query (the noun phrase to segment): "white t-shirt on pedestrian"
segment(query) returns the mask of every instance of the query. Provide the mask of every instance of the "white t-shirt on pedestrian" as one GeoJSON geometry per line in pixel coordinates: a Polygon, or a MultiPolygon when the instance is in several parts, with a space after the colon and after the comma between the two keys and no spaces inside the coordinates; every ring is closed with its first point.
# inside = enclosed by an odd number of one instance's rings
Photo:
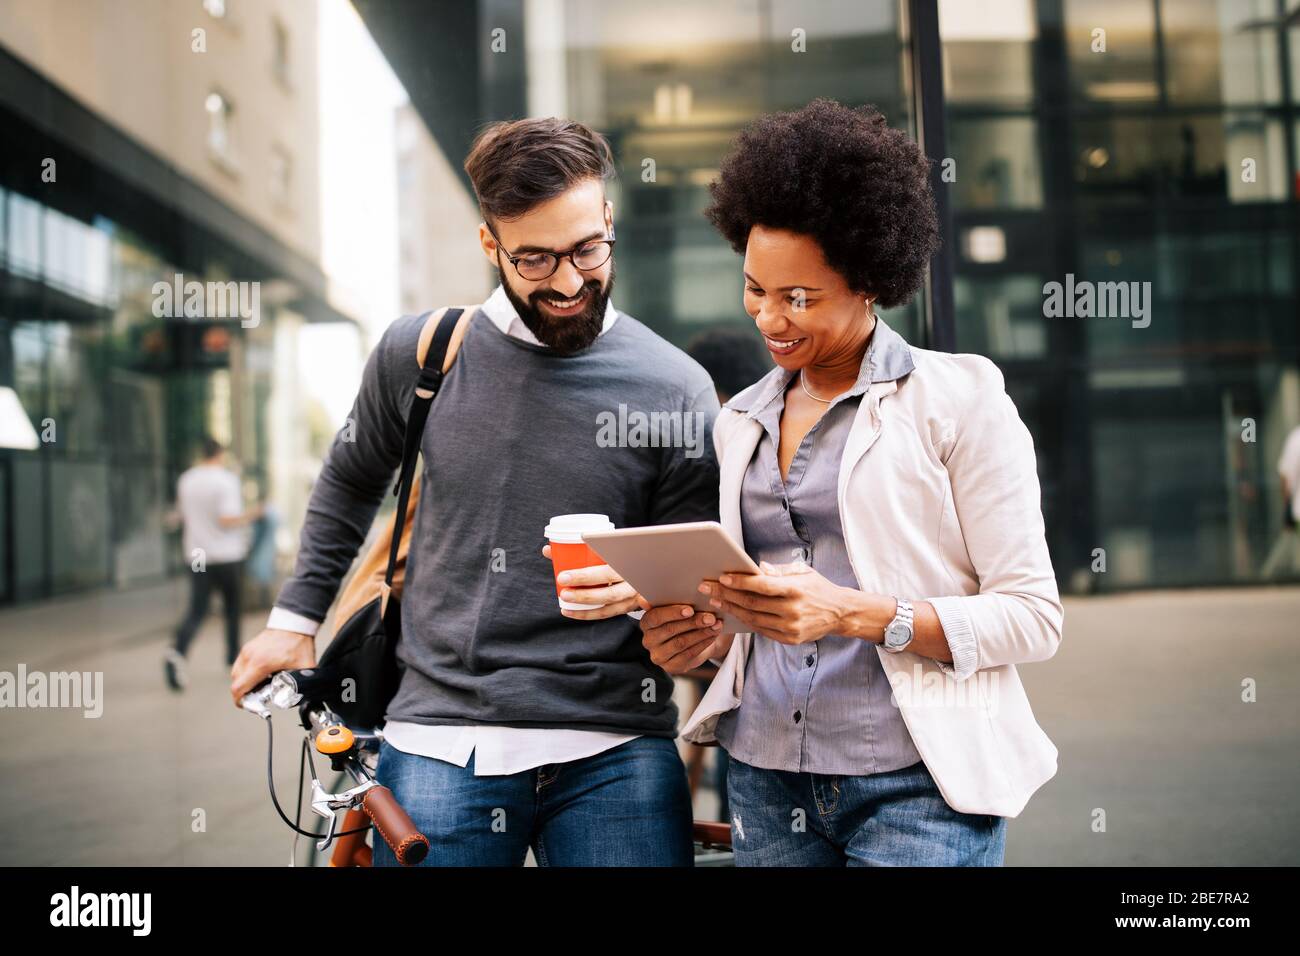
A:
{"type": "Polygon", "coordinates": [[[248,529],[243,526],[226,528],[221,525],[219,517],[239,517],[244,511],[239,479],[233,472],[219,465],[200,464],[182,473],[178,482],[178,509],[183,521],[183,546],[187,563],[193,563],[195,549],[202,549],[207,565],[240,561],[246,557],[248,546],[248,529]]]}
{"type": "Polygon", "coordinates": [[[1289,434],[1285,442],[1278,464],[1278,473],[1286,480],[1291,496],[1291,512],[1294,519],[1300,522],[1300,427],[1296,427],[1289,434]]]}

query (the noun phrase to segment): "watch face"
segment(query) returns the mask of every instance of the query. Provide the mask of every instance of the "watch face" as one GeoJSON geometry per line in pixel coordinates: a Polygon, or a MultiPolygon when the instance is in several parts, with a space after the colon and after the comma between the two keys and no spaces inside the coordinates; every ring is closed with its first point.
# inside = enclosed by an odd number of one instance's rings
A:
{"type": "Polygon", "coordinates": [[[910,638],[910,632],[906,625],[894,623],[887,628],[885,637],[887,645],[892,646],[898,646],[907,643],[910,638]]]}

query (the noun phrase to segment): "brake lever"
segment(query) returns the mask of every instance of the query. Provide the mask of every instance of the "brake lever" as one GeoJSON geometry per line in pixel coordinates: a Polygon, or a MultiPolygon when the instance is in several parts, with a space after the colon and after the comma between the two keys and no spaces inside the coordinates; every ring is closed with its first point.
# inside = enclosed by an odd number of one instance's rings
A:
{"type": "Polygon", "coordinates": [[[312,782],[312,795],[311,808],[314,813],[328,820],[328,828],[322,840],[317,843],[317,851],[324,851],[333,841],[338,819],[335,811],[351,809],[362,803],[365,793],[377,785],[375,780],[367,780],[357,786],[338,794],[327,793],[313,773],[312,782]]]}

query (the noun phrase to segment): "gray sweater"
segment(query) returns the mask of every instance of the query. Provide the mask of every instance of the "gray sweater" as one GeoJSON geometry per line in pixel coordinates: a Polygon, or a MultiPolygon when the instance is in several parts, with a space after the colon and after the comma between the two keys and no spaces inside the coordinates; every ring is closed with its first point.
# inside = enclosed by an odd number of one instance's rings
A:
{"type": "MultiPolygon", "coordinates": [[[[486,724],[594,730],[673,737],[678,719],[669,676],[649,660],[637,621],[623,614],[601,621],[577,621],[560,615],[550,561],[542,557],[543,530],[550,516],[578,512],[606,513],[618,527],[718,518],[718,473],[711,432],[719,408],[709,375],[689,357],[625,313],[587,349],[568,357],[507,335],[481,313],[475,316],[430,413],[422,442],[423,470],[402,599],[401,685],[386,718],[428,724],[486,724]]],[[[322,621],[393,480],[400,460],[404,422],[419,369],[415,358],[422,317],[406,315],[390,326],[369,358],[347,427],[335,438],[309,502],[294,574],[283,586],[276,605],[322,621]]]]}

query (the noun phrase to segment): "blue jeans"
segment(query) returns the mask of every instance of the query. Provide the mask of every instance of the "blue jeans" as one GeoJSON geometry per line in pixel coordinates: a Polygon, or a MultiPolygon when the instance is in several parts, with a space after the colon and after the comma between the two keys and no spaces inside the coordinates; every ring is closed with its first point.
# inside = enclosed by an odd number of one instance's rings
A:
{"type": "Polygon", "coordinates": [[[754,767],[732,757],[728,766],[727,786],[736,866],[1001,866],[1003,859],[1007,821],[1003,816],[959,813],[947,806],[923,761],[896,771],[860,776],[842,776],[772,770],[754,767]]]}
{"type": "MultiPolygon", "coordinates": [[[[530,845],[540,866],[688,866],[693,864],[692,810],[685,768],[673,739],[643,736],[590,757],[507,775],[474,776],[474,755],[465,768],[429,757],[408,754],[383,742],[376,774],[378,782],[389,788],[431,844],[425,866],[522,866],[530,845]]],[[[374,866],[397,866],[391,850],[381,839],[375,839],[374,866]]]]}

